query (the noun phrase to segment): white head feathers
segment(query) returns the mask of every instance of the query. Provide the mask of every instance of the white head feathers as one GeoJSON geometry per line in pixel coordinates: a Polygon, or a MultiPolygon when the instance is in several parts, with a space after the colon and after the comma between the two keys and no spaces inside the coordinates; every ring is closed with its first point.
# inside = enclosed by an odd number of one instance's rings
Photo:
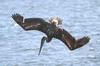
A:
{"type": "Polygon", "coordinates": [[[53,17],[49,19],[49,21],[57,26],[57,25],[61,25],[62,23],[62,19],[61,19],[58,17],[53,17]]]}

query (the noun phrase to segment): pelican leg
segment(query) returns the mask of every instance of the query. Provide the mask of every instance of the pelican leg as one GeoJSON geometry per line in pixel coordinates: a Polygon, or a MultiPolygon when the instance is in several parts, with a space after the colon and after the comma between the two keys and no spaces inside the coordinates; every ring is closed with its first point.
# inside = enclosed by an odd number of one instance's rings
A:
{"type": "Polygon", "coordinates": [[[39,54],[37,55],[40,55],[41,51],[45,41],[47,38],[48,37],[43,37],[41,40],[41,46],[40,44],[39,54]]]}

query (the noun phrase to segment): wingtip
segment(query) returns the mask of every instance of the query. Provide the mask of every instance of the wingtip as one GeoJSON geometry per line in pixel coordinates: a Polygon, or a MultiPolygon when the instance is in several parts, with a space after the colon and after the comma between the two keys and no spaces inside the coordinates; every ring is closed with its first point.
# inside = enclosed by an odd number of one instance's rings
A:
{"type": "Polygon", "coordinates": [[[23,19],[24,17],[17,13],[14,14],[13,13],[11,17],[14,19],[20,18],[23,19]]]}
{"type": "Polygon", "coordinates": [[[17,14],[16,12],[15,14],[12,14],[11,18],[12,16],[12,18],[16,16],[17,14]]]}
{"type": "Polygon", "coordinates": [[[13,13],[11,17],[16,16],[21,14],[18,13],[14,13],[14,15],[13,13]]]}
{"type": "Polygon", "coordinates": [[[89,41],[91,39],[89,38],[91,37],[87,36],[83,38],[87,39],[89,41]]]}

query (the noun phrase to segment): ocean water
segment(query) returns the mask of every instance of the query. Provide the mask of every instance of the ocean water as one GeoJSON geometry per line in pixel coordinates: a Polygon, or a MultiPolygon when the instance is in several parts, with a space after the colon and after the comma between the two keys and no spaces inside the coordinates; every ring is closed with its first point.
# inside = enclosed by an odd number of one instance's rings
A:
{"type": "Polygon", "coordinates": [[[100,66],[100,1],[98,0],[0,0],[0,66],[100,66]],[[45,34],[41,32],[37,31],[24,31],[21,27],[17,25],[11,17],[12,13],[13,15],[14,13],[18,13],[22,15],[26,18],[33,17],[38,17],[42,18],[46,20],[52,17],[57,16],[63,19],[63,24],[59,27],[63,28],[69,32],[77,39],[78,38],[80,38],[84,36],[89,36],[91,39],[89,43],[81,48],[71,51],[60,41],[56,39],[54,39],[49,43],[45,43],[45,46],[44,44],[43,49],[40,56],[38,56],[41,38],[46,35],[45,34]]]}

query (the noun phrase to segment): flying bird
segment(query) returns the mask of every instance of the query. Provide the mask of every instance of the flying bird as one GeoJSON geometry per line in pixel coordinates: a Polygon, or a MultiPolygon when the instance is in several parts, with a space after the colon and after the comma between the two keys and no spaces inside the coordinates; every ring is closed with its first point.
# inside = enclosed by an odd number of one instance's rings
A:
{"type": "Polygon", "coordinates": [[[64,29],[60,28],[61,27],[57,26],[62,24],[62,19],[61,19],[58,17],[53,17],[51,18],[47,21],[41,18],[25,18],[19,14],[15,13],[17,14],[12,14],[12,17],[18,25],[20,25],[25,31],[32,30],[37,30],[42,32],[46,34],[47,35],[45,38],[45,36],[41,39],[41,43],[39,51],[39,54],[37,55],[41,55],[40,54],[45,41],[48,42],[50,42],[52,39],[53,38],[59,39],[61,41],[71,50],[74,50],[83,46],[89,42],[90,38],[91,37],[85,36],[79,39],[74,39],[76,38],[72,36],[69,32],[64,29]]]}

